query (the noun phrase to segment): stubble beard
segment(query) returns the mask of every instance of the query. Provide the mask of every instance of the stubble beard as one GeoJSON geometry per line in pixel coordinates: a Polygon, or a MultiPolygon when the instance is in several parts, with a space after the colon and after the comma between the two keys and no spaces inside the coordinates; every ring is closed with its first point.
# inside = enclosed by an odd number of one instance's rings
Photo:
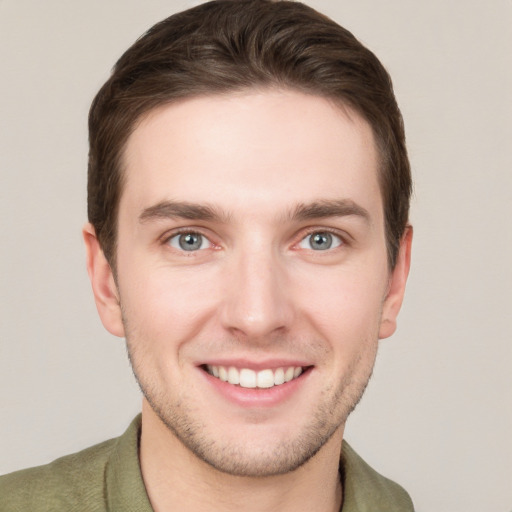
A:
{"type": "Polygon", "coordinates": [[[250,477],[268,477],[292,472],[313,458],[347,419],[360,400],[371,377],[377,344],[367,345],[372,354],[365,353],[355,362],[335,389],[325,389],[310,420],[294,438],[269,440],[264,445],[251,450],[247,450],[248,438],[245,443],[242,435],[236,443],[226,438],[218,439],[209,434],[208,426],[201,421],[201,411],[196,411],[183,396],[171,399],[164,390],[159,389],[148,373],[140,370],[144,367],[144,358],[135,347],[127,333],[127,351],[135,377],[144,396],[155,413],[174,436],[197,457],[219,471],[230,475],[250,477]]]}

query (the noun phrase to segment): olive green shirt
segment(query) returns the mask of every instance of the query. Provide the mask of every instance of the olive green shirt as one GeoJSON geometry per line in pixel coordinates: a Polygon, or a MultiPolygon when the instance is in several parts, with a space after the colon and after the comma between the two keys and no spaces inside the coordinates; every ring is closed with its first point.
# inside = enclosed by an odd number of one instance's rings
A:
{"type": "MultiPolygon", "coordinates": [[[[141,423],[140,414],[122,436],[102,443],[75,454],[62,457],[47,465],[23,470],[0,477],[0,512],[153,512],[145,488],[141,474],[138,457],[141,423]]],[[[343,500],[342,512],[410,512],[414,510],[410,497],[400,486],[377,473],[358,456],[347,443],[343,442],[340,470],[343,483],[343,500]]]]}

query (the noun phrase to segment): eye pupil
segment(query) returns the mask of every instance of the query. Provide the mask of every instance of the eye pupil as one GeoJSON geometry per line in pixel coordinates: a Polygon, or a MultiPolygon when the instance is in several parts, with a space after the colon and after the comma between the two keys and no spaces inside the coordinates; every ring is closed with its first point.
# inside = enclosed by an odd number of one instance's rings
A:
{"type": "Polygon", "coordinates": [[[182,249],[186,251],[190,251],[200,249],[202,244],[202,236],[198,234],[190,233],[180,235],[179,240],[179,244],[182,249]]]}
{"type": "Polygon", "coordinates": [[[310,243],[312,248],[319,250],[324,250],[329,249],[332,245],[332,235],[329,233],[317,233],[313,235],[312,234],[310,243]]]}

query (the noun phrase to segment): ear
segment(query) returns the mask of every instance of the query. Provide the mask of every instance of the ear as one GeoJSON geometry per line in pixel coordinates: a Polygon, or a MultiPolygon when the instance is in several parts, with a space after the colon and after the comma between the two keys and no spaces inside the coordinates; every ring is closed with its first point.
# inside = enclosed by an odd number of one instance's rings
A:
{"type": "Polygon", "coordinates": [[[400,243],[400,248],[396,264],[391,274],[388,288],[388,292],[384,301],[379,334],[379,338],[382,339],[389,337],[395,332],[397,324],[396,322],[398,314],[400,310],[405,292],[406,283],[409,272],[413,231],[412,226],[408,225],[400,243]]]}
{"type": "Polygon", "coordinates": [[[84,227],[82,231],[86,249],[87,261],[86,259],[87,270],[91,283],[94,295],[96,306],[101,320],[105,328],[112,334],[121,337],[125,337],[118,291],[110,265],[106,259],[102,249],[96,236],[94,227],[88,222],[84,227]]]}

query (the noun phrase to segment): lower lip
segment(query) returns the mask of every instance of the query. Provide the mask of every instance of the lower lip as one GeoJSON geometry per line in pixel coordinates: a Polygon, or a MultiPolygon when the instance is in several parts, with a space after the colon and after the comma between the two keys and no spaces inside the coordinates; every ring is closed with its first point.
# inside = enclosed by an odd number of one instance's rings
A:
{"type": "Polygon", "coordinates": [[[239,406],[251,408],[264,407],[273,407],[288,400],[301,389],[310,375],[312,368],[310,367],[305,370],[300,376],[286,383],[268,388],[246,388],[223,381],[211,375],[204,370],[199,368],[209,384],[220,394],[225,398],[239,406]]]}

